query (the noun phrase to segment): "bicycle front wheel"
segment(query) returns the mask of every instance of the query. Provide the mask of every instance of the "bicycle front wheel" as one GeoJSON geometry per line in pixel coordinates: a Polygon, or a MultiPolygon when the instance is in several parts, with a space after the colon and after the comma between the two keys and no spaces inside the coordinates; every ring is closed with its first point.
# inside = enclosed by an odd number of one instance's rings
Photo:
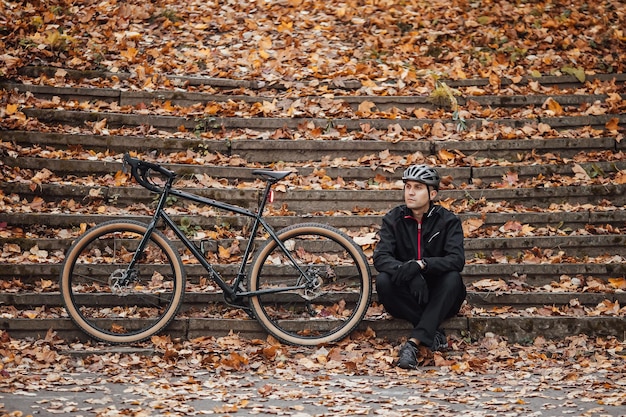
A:
{"type": "Polygon", "coordinates": [[[135,255],[141,241],[147,231],[147,226],[141,222],[116,220],[103,223],[87,231],[69,248],[61,270],[60,289],[63,301],[68,314],[79,328],[95,339],[111,343],[130,343],[144,340],[157,333],[167,326],[174,317],[182,301],[185,285],[185,277],[180,256],[167,238],[157,230],[153,231],[141,254],[135,255]],[[128,265],[133,258],[137,260],[133,267],[128,265]]]}
{"type": "Polygon", "coordinates": [[[372,289],[370,268],[360,247],[344,233],[330,226],[314,223],[290,225],[276,233],[287,252],[274,240],[269,239],[254,258],[248,279],[248,288],[250,292],[260,291],[250,298],[250,304],[256,318],[269,333],[285,343],[308,346],[335,342],[345,337],[355,329],[366,314],[370,302],[372,289]]]}

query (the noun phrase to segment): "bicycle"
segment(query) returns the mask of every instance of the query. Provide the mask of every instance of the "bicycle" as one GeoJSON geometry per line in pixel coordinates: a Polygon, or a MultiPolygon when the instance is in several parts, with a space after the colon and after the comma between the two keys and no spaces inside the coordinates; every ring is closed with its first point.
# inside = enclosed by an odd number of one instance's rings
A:
{"type": "Polygon", "coordinates": [[[238,205],[205,197],[173,187],[178,174],[158,164],[140,160],[124,154],[124,172],[130,167],[132,177],[143,187],[158,194],[156,208],[149,223],[132,220],[111,220],[88,229],[68,249],[60,274],[60,290],[67,313],[78,327],[93,339],[114,344],[143,341],[164,330],[177,314],[182,304],[187,279],[181,253],[196,259],[212,280],[222,290],[225,303],[245,310],[270,334],[284,343],[307,346],[336,342],[350,334],[363,319],[370,303],[372,290],[371,270],[361,248],[342,231],[321,223],[293,224],[275,232],[263,215],[267,203],[273,195],[272,186],[289,175],[291,171],[255,170],[251,173],[266,181],[256,212],[238,205]],[[202,245],[192,241],[164,209],[171,197],[205,205],[250,218],[253,224],[245,243],[242,259],[232,283],[228,283],[207,259],[202,245]],[[165,237],[170,230],[178,240],[165,237]],[[261,248],[255,251],[255,244],[263,240],[261,248]]]}

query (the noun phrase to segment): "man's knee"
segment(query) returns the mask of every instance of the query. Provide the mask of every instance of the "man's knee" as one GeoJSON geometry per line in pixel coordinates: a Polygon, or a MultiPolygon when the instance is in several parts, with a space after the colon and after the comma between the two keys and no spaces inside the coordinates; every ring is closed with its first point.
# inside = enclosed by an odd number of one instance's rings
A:
{"type": "Polygon", "coordinates": [[[442,276],[441,283],[438,296],[448,300],[451,304],[451,308],[448,317],[452,316],[457,314],[467,294],[466,288],[464,284],[460,273],[453,271],[455,272],[450,272],[442,276]]]}
{"type": "Polygon", "coordinates": [[[457,294],[465,292],[465,286],[463,282],[460,272],[452,271],[445,274],[438,278],[438,284],[445,293],[457,294]]]}

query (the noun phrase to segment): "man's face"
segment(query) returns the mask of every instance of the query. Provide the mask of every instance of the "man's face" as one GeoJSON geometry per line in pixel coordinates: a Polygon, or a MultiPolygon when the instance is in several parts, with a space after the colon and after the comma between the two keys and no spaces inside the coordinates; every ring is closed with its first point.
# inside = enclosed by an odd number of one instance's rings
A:
{"type": "MultiPolygon", "coordinates": [[[[404,193],[405,203],[409,209],[413,210],[424,211],[428,208],[430,201],[429,196],[429,192],[428,188],[425,184],[415,181],[405,181],[404,193]]],[[[432,199],[435,195],[430,195],[432,199]]],[[[430,191],[434,194],[436,192],[430,191]]]]}

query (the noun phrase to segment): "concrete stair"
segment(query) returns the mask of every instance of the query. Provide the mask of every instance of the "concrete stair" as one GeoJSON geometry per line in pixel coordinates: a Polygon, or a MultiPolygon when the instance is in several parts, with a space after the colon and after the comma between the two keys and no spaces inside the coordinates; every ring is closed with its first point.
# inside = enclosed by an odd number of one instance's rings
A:
{"type": "MultiPolygon", "coordinates": [[[[487,124],[517,130],[543,123],[564,134],[490,140],[454,135],[442,138],[417,138],[407,134],[402,140],[390,141],[371,136],[364,140],[353,139],[356,133],[366,129],[412,132],[440,123],[450,125],[451,120],[346,117],[364,101],[372,101],[380,110],[435,107],[424,97],[334,96],[333,101],[346,107],[345,114],[333,118],[305,117],[207,117],[201,113],[184,115],[142,114],[136,108],[154,103],[188,106],[234,101],[249,105],[281,96],[279,86],[268,92],[258,85],[215,79],[181,79],[185,85],[212,85],[224,94],[206,94],[182,90],[149,92],[77,87],[59,88],[2,80],[0,87],[37,99],[22,106],[23,115],[34,121],[32,130],[0,130],[3,203],[0,207],[0,246],[4,248],[0,266],[0,327],[15,337],[43,336],[51,328],[64,337],[85,339],[64,314],[56,282],[63,254],[82,224],[95,224],[121,215],[139,220],[148,218],[136,205],[149,206],[154,196],[133,184],[117,184],[111,179],[121,168],[120,154],[131,149],[149,157],[192,152],[187,164],[173,158],[164,164],[184,175],[198,174],[223,181],[222,189],[190,183],[184,186],[203,195],[254,208],[258,197],[250,171],[255,166],[278,166],[295,171],[302,178],[318,178],[321,169],[334,183],[296,184],[279,193],[271,222],[276,228],[311,219],[337,226],[363,242],[364,253],[371,255],[372,239],[385,211],[402,201],[401,188],[376,186],[375,182],[392,184],[399,179],[405,161],[417,152],[436,161],[447,182],[439,197],[467,223],[465,279],[470,291],[461,315],[445,323],[448,332],[475,339],[490,331],[516,341],[530,341],[536,337],[559,338],[578,333],[626,338],[626,291],[617,284],[626,277],[626,185],[615,181],[576,182],[576,172],[581,168],[591,177],[613,177],[626,169],[625,144],[614,135],[601,133],[609,120],[617,118],[620,126],[626,125],[626,114],[566,115],[559,117],[511,117],[467,120],[468,129],[478,131],[487,124]],[[339,134],[291,140],[280,131],[297,131],[303,124],[339,134]],[[127,132],[113,135],[91,133],[86,127],[105,119],[107,128],[127,132]],[[103,103],[101,111],[69,109],[65,102],[103,103]],[[505,227],[513,221],[533,229],[525,234],[505,227]],[[265,92],[256,96],[232,93],[241,87],[265,92]],[[25,256],[34,248],[48,253],[46,259],[25,256]],[[593,128],[599,133],[585,137],[572,132],[593,128]],[[509,174],[515,174],[519,185],[503,183],[509,174]],[[34,174],[44,171],[51,173],[42,180],[32,181],[34,174]],[[218,153],[222,163],[207,162],[218,153]]],[[[244,315],[224,308],[219,292],[196,289],[203,273],[197,265],[188,265],[189,290],[183,310],[167,332],[183,338],[239,332],[250,337],[264,337],[261,327],[244,315]]],[[[483,106],[510,110],[539,108],[550,96],[566,109],[605,100],[606,95],[564,94],[522,96],[481,96],[458,99],[462,106],[473,100],[483,106]]],[[[375,305],[360,328],[371,328],[381,337],[397,338],[406,335],[408,324],[380,314],[375,305]]],[[[245,220],[236,216],[202,216],[181,208],[175,215],[206,231],[226,223],[235,232],[245,227],[245,220]]],[[[544,77],[542,84],[567,88],[580,86],[573,77],[544,77]]],[[[216,268],[227,277],[234,267],[225,263],[216,268]]],[[[48,70],[28,68],[24,75],[40,75],[48,70]]],[[[456,85],[481,85],[485,80],[467,80],[456,85]]],[[[612,78],[623,87],[626,77],[620,74],[612,78]]],[[[229,241],[213,241],[214,248],[229,241]]]]}

